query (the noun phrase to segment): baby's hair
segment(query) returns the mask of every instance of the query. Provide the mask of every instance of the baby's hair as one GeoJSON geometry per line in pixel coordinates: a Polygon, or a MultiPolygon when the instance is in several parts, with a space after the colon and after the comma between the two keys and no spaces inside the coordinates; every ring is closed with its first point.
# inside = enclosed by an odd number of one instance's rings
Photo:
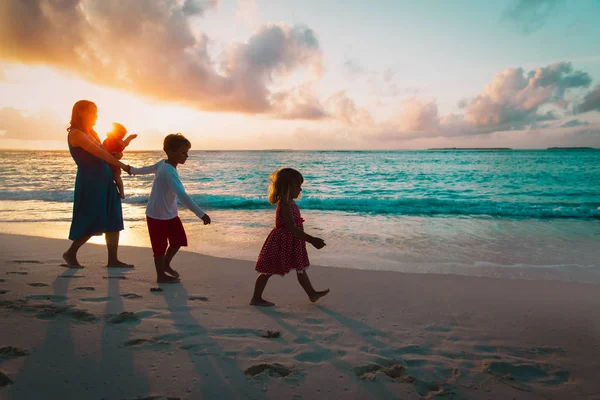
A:
{"type": "Polygon", "coordinates": [[[191,142],[180,133],[176,134],[170,134],[165,137],[163,144],[163,150],[166,152],[171,151],[175,151],[179,149],[183,146],[188,147],[186,148],[191,148],[191,142]]]}
{"type": "Polygon", "coordinates": [[[121,124],[117,122],[113,122],[113,128],[109,133],[108,131],[107,136],[112,137],[116,137],[123,136],[127,133],[127,129],[121,124]]]}
{"type": "Polygon", "coordinates": [[[303,184],[304,178],[300,172],[291,168],[282,168],[270,174],[270,179],[271,183],[269,189],[268,199],[271,204],[275,204],[279,202],[287,203],[290,199],[290,194],[292,185],[297,184],[303,184]]]}

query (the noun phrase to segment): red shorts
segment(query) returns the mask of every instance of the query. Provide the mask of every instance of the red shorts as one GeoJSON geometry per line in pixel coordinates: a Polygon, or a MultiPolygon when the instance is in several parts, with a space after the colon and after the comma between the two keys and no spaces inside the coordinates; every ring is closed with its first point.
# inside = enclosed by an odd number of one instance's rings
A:
{"type": "Polygon", "coordinates": [[[168,220],[161,220],[152,218],[147,216],[147,224],[154,257],[164,256],[168,245],[172,247],[178,247],[187,246],[187,239],[185,231],[179,216],[168,220]]]}

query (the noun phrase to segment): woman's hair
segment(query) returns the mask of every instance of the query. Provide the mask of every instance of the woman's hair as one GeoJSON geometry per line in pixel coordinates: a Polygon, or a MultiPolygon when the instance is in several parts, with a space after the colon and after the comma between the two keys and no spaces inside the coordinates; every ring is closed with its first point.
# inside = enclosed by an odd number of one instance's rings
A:
{"type": "Polygon", "coordinates": [[[122,124],[115,122],[113,122],[113,128],[109,133],[108,131],[107,136],[112,137],[123,137],[127,134],[127,130],[122,124]]]}
{"type": "Polygon", "coordinates": [[[166,136],[163,142],[163,149],[165,152],[170,151],[175,151],[179,149],[183,146],[188,147],[186,148],[191,148],[191,144],[189,140],[184,136],[180,133],[175,134],[170,134],[166,136]]]}
{"type": "Polygon", "coordinates": [[[279,202],[287,203],[290,199],[290,194],[292,186],[296,184],[303,184],[304,178],[300,172],[291,168],[283,168],[273,172],[270,176],[271,183],[269,189],[268,199],[271,204],[275,204],[279,202]]]}
{"type": "Polygon", "coordinates": [[[72,114],[70,122],[70,125],[67,129],[69,132],[74,129],[84,130],[88,127],[82,115],[82,112],[92,109],[97,110],[96,104],[90,101],[86,100],[78,100],[74,105],[72,110],[72,114]]]}

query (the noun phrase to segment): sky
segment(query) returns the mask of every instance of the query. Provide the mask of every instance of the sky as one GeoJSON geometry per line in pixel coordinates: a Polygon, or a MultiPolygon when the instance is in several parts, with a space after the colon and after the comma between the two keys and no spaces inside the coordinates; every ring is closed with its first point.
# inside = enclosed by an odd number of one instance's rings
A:
{"type": "Polygon", "coordinates": [[[512,0],[484,1],[322,0],[30,0],[3,0],[0,4],[0,149],[66,149],[66,132],[73,103],[83,98],[97,103],[99,116],[96,130],[102,139],[116,121],[138,136],[127,149],[134,150],[160,150],[166,133],[181,132],[192,141],[192,150],[328,149],[353,150],[423,149],[441,147],[487,147],[542,148],[557,146],[600,146],[600,0],[512,0]]]}

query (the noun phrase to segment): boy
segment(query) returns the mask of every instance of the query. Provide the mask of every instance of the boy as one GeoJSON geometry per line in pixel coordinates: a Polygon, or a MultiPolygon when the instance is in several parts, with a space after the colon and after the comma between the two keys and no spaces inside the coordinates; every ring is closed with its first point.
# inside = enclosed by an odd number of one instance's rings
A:
{"type": "MultiPolygon", "coordinates": [[[[113,130],[107,133],[107,137],[103,143],[104,148],[116,158],[120,160],[123,156],[122,152],[130,143],[134,139],[139,135],[133,134],[126,137],[127,133],[127,130],[121,123],[113,122],[113,130]]],[[[111,168],[113,172],[113,178],[117,186],[121,198],[125,199],[123,182],[121,176],[121,169],[111,165],[111,168]]]]}
{"type": "Polygon", "coordinates": [[[187,246],[187,238],[177,210],[177,198],[203,221],[205,225],[211,223],[211,219],[186,193],[176,169],[178,164],[185,164],[191,144],[181,133],[167,135],[163,143],[163,149],[167,155],[167,160],[162,160],[151,166],[131,169],[132,175],[156,173],[146,210],[147,222],[154,258],[158,283],[179,283],[179,273],[171,268],[171,261],[181,246],[187,246]]]}

